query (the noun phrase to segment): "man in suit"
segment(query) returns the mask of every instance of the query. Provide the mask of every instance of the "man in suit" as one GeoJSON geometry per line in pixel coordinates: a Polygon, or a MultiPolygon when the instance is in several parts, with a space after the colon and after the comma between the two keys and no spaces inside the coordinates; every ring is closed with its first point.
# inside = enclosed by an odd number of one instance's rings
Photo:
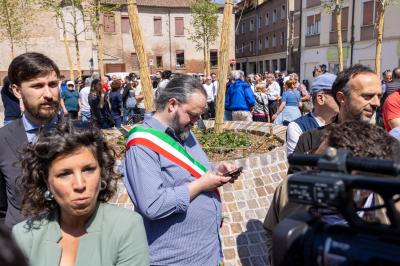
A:
{"type": "Polygon", "coordinates": [[[59,88],[60,72],[57,66],[51,59],[40,53],[25,53],[15,58],[11,63],[8,70],[8,75],[14,95],[23,102],[25,109],[23,116],[14,122],[0,129],[0,219],[5,217],[5,225],[11,227],[24,219],[20,212],[21,203],[20,190],[18,179],[21,173],[21,169],[18,163],[20,161],[21,151],[28,142],[35,142],[39,131],[52,125],[58,122],[60,105],[60,93],[59,88]]]}

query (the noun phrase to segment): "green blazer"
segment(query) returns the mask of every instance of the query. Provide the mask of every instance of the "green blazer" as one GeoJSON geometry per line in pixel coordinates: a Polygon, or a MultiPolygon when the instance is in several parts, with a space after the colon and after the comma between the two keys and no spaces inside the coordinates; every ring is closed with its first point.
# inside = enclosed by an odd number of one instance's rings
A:
{"type": "MultiPolygon", "coordinates": [[[[87,266],[91,265],[102,266],[109,266],[113,265],[124,266],[130,266],[134,265],[149,266],[149,251],[143,221],[140,215],[131,210],[121,208],[114,205],[100,203],[92,216],[86,226],[87,234],[81,237],[80,239],[76,261],[76,266],[87,266]]],[[[34,222],[34,227],[28,228],[29,220],[19,223],[13,227],[13,236],[26,255],[29,259],[32,266],[58,266],[61,258],[62,248],[58,243],[61,238],[61,231],[58,219],[58,214],[56,213],[47,218],[34,222]]]]}

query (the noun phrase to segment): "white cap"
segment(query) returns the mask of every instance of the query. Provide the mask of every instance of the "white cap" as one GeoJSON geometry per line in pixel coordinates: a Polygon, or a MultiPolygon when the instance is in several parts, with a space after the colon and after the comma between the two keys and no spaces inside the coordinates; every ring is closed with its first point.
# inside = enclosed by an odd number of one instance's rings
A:
{"type": "Polygon", "coordinates": [[[67,81],[66,85],[69,86],[69,85],[73,85],[74,86],[75,85],[73,81],[69,80],[70,81],[67,81]]]}

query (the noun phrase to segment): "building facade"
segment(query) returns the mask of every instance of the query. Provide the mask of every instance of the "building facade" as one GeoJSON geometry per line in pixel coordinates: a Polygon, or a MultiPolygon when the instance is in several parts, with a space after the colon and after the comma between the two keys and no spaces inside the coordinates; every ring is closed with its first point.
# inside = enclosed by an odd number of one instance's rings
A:
{"type": "Polygon", "coordinates": [[[296,23],[299,23],[299,16],[295,17],[295,1],[279,0],[266,0],[260,3],[252,1],[245,5],[246,1],[239,5],[236,11],[235,21],[236,35],[235,51],[237,64],[235,68],[243,70],[246,74],[276,71],[287,71],[289,66],[287,61],[290,61],[290,67],[293,72],[296,65],[295,61],[298,61],[292,53],[298,50],[293,48],[296,44],[292,41],[288,41],[289,36],[293,40],[295,36],[296,23]]]}
{"type": "MultiPolygon", "coordinates": [[[[203,51],[196,50],[195,45],[189,38],[192,30],[191,21],[192,21],[191,8],[193,1],[179,0],[137,0],[145,51],[148,58],[148,64],[153,74],[158,70],[168,70],[181,73],[203,73],[203,51]]],[[[105,73],[112,72],[121,72],[140,71],[137,56],[133,44],[127,9],[124,5],[120,10],[102,15],[104,48],[104,61],[105,73]]],[[[38,10],[35,29],[30,38],[26,47],[18,47],[16,55],[29,51],[34,51],[44,53],[54,60],[67,77],[69,72],[67,59],[61,31],[58,27],[53,13],[38,10]]],[[[81,59],[81,67],[84,74],[89,74],[93,71],[98,71],[97,46],[95,42],[95,36],[90,27],[90,22],[82,16],[78,21],[78,31],[83,32],[78,36],[81,59]]],[[[2,40],[0,46],[3,57],[0,63],[0,76],[5,77],[8,66],[12,59],[8,41],[2,40]]],[[[214,44],[210,45],[211,72],[216,72],[218,63],[219,36],[214,44]]],[[[73,37],[68,33],[68,43],[74,62],[74,68],[77,69],[73,37]]],[[[229,48],[229,57],[234,59],[234,33],[231,34],[232,44],[229,48]]],[[[220,27],[223,15],[222,5],[217,13],[220,27]]],[[[68,11],[64,10],[68,21],[68,11]]],[[[232,18],[232,26],[235,18],[232,18]]]]}
{"type": "MultiPolygon", "coordinates": [[[[338,69],[337,38],[337,29],[335,17],[325,12],[321,4],[321,0],[302,0],[302,21],[302,26],[301,30],[304,34],[301,37],[301,79],[313,80],[312,73],[315,65],[320,64],[326,64],[330,72],[337,73],[338,69]]],[[[342,21],[343,55],[344,67],[359,63],[375,68],[376,40],[376,34],[374,29],[376,16],[376,0],[355,0],[355,1],[345,1],[342,11],[342,21]],[[353,46],[351,40],[354,39],[353,46]]],[[[400,50],[400,31],[397,29],[400,24],[400,7],[392,6],[386,9],[381,60],[382,70],[389,69],[399,66],[400,50]]]]}

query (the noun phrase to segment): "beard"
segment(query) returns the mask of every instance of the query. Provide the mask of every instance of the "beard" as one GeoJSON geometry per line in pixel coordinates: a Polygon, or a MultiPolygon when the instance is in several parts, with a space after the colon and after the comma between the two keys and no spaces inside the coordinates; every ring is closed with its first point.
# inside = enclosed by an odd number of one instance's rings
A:
{"type": "Polygon", "coordinates": [[[47,122],[57,114],[59,110],[60,104],[58,99],[52,100],[47,100],[46,102],[35,105],[30,103],[26,98],[22,98],[25,110],[28,113],[34,118],[40,121],[47,122]]]}
{"type": "Polygon", "coordinates": [[[189,137],[191,128],[192,128],[193,124],[191,123],[187,124],[186,126],[182,127],[179,126],[179,119],[180,117],[178,113],[176,113],[173,118],[172,120],[172,124],[171,126],[173,130],[174,128],[175,133],[180,139],[180,140],[184,141],[189,137]]]}

